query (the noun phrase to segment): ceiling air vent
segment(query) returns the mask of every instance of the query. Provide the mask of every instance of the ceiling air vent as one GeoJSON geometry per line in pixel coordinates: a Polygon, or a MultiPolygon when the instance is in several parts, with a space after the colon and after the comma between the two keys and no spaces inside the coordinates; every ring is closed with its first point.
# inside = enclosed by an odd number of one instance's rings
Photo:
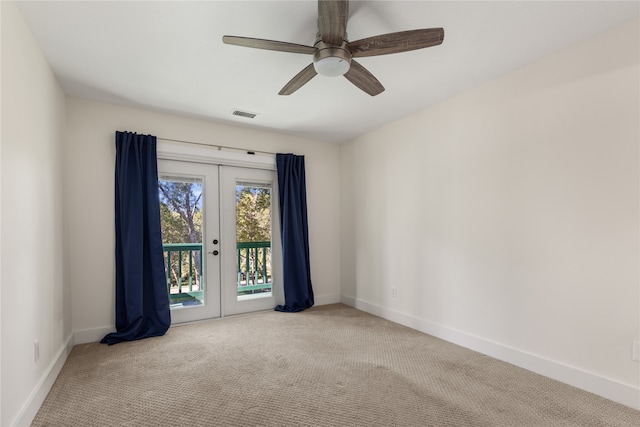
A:
{"type": "Polygon", "coordinates": [[[232,112],[233,115],[243,117],[252,119],[256,117],[257,115],[257,113],[253,113],[236,109],[232,112]]]}

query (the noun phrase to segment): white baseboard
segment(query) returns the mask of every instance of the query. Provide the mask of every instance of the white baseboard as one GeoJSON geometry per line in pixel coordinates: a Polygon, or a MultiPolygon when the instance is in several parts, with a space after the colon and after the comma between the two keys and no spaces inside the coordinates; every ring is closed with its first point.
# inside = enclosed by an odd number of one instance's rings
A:
{"type": "Polygon", "coordinates": [[[113,326],[109,327],[105,327],[89,329],[82,330],[74,332],[74,342],[76,345],[90,343],[94,342],[98,342],[106,335],[111,332],[115,332],[115,328],[113,326]]]}
{"type": "Polygon", "coordinates": [[[339,294],[335,294],[337,295],[325,295],[315,296],[314,294],[314,305],[324,305],[340,303],[341,302],[341,298],[339,294]]]}
{"type": "Polygon", "coordinates": [[[11,425],[17,427],[26,427],[30,425],[49,392],[59,374],[71,351],[74,345],[73,336],[71,334],[63,344],[42,376],[36,385],[11,425]]]}
{"type": "Polygon", "coordinates": [[[341,302],[358,309],[433,336],[481,353],[575,387],[595,394],[635,409],[640,410],[640,388],[625,384],[591,373],[511,347],[425,320],[355,298],[341,295],[341,302]]]}

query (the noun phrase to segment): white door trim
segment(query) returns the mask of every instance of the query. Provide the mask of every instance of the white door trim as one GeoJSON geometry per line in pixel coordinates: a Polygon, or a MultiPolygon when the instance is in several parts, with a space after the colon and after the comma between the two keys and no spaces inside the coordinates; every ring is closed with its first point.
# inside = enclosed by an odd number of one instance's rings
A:
{"type": "Polygon", "coordinates": [[[260,169],[272,170],[276,170],[275,156],[258,153],[254,154],[250,154],[243,152],[217,149],[219,148],[214,146],[209,147],[194,145],[164,142],[157,142],[157,155],[158,159],[169,160],[175,160],[189,162],[231,166],[260,169]]]}

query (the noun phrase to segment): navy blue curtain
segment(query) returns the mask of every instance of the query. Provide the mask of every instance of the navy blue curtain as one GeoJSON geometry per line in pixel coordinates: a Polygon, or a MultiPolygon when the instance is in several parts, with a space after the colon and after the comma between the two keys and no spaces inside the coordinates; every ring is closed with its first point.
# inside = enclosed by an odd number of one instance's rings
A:
{"type": "Polygon", "coordinates": [[[160,217],[157,170],[156,137],[149,135],[140,135],[128,132],[116,132],[115,140],[116,148],[115,181],[115,217],[116,319],[115,324],[117,332],[106,335],[100,342],[110,344],[163,335],[169,327],[171,322],[168,296],[165,276],[160,217]]]}
{"type": "Polygon", "coordinates": [[[298,156],[291,154],[277,154],[276,159],[279,193],[280,227],[281,232],[283,267],[283,281],[285,297],[285,305],[278,305],[274,310],[286,312],[296,312],[304,310],[314,305],[314,298],[310,274],[308,228],[304,156],[298,156]]]}

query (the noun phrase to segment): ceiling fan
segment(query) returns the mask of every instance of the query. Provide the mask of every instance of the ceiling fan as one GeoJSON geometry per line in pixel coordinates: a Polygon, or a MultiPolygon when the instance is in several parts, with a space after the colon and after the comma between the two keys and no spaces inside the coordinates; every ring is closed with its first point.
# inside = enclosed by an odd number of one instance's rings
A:
{"type": "Polygon", "coordinates": [[[399,53],[438,45],[443,42],[444,34],[443,28],[421,29],[397,32],[370,37],[351,42],[347,38],[346,28],[348,19],[349,0],[318,0],[318,30],[314,47],[286,42],[224,35],[223,42],[228,44],[261,49],[313,55],[313,62],[296,75],[280,90],[279,95],[291,95],[318,74],[326,76],[338,76],[342,75],[360,89],[373,97],[385,90],[381,83],[365,68],[357,62],[353,58],[399,53]]]}

